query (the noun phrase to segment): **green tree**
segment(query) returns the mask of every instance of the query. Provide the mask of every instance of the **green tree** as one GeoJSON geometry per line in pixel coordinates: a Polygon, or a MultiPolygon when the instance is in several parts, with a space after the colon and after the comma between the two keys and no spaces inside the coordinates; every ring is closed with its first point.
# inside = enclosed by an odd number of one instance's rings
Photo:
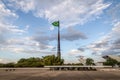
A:
{"type": "Polygon", "coordinates": [[[30,57],[32,58],[24,59],[25,58],[20,59],[16,65],[16,67],[43,67],[43,63],[42,59],[38,58],[30,57]]]}
{"type": "Polygon", "coordinates": [[[86,61],[86,65],[93,65],[94,64],[94,60],[91,58],[87,58],[86,61]]]}
{"type": "Polygon", "coordinates": [[[115,60],[111,58],[109,58],[106,60],[107,61],[102,64],[107,65],[114,67],[112,66],[114,66],[119,63],[115,60]]]}
{"type": "Polygon", "coordinates": [[[49,56],[44,56],[43,59],[44,65],[62,65],[64,63],[64,59],[59,59],[61,58],[54,56],[56,55],[47,55],[49,56]]]}
{"type": "Polygon", "coordinates": [[[47,55],[49,56],[45,56],[41,58],[35,58],[33,57],[25,59],[26,58],[21,58],[16,64],[14,63],[10,63],[4,64],[0,63],[0,67],[43,67],[45,65],[60,65],[64,64],[64,59],[61,59],[59,58],[54,55],[47,55]]]}
{"type": "Polygon", "coordinates": [[[120,68],[120,62],[119,62],[117,64],[120,68]]]}
{"type": "Polygon", "coordinates": [[[15,63],[7,63],[3,65],[5,66],[3,67],[15,67],[15,63]]]}
{"type": "Polygon", "coordinates": [[[4,67],[4,64],[2,63],[0,63],[0,67],[4,67]]]}

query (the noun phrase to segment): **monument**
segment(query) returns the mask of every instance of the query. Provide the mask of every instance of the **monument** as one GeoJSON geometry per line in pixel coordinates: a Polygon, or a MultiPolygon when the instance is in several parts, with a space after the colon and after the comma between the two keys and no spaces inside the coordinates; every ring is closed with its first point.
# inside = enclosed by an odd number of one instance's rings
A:
{"type": "Polygon", "coordinates": [[[58,34],[57,38],[58,36],[57,41],[58,41],[57,44],[57,58],[58,56],[61,61],[61,55],[60,42],[60,22],[58,21],[56,21],[52,23],[53,26],[58,27],[58,34]]]}

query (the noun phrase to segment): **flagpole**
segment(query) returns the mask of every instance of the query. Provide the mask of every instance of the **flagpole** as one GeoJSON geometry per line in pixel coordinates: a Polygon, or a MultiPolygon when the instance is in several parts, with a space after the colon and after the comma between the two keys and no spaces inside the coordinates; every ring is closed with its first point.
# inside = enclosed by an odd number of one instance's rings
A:
{"type": "Polygon", "coordinates": [[[60,59],[61,59],[61,55],[60,42],[60,23],[58,26],[58,42],[57,51],[57,55],[59,58],[60,59]]]}

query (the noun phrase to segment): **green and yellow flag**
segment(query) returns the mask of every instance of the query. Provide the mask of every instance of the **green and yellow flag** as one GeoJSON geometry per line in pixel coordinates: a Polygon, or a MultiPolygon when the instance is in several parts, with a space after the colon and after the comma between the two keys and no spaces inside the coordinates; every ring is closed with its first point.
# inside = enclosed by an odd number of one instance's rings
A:
{"type": "Polygon", "coordinates": [[[59,27],[59,21],[56,21],[52,23],[53,26],[58,27],[59,27]]]}

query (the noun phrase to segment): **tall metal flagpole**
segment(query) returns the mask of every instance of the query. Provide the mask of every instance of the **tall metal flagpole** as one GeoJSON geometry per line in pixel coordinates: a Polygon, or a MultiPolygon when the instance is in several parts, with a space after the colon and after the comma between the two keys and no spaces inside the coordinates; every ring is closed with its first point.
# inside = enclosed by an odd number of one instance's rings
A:
{"type": "Polygon", "coordinates": [[[58,40],[57,51],[57,55],[59,58],[60,59],[61,59],[61,55],[60,42],[60,23],[58,26],[58,40]]]}

